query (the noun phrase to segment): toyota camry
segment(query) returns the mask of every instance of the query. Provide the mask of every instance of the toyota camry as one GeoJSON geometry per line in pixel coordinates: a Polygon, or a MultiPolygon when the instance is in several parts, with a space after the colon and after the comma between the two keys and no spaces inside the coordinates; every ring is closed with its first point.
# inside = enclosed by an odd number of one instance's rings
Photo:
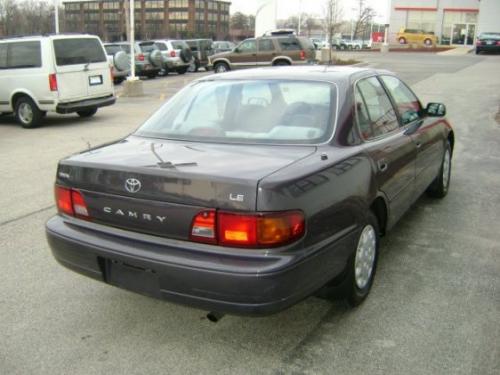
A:
{"type": "Polygon", "coordinates": [[[146,295],[219,313],[262,315],[278,312],[318,292],[326,296],[342,296],[354,307],[367,297],[373,283],[379,251],[379,241],[424,192],[436,198],[443,198],[449,189],[454,137],[453,130],[445,118],[447,108],[439,102],[424,106],[406,84],[391,72],[357,68],[308,66],[249,70],[208,76],[191,83],[166,103],[134,133],[116,142],[91,149],[64,159],[58,165],[55,187],[58,214],[46,223],[47,237],[55,259],[65,267],[108,284],[146,295]]]}

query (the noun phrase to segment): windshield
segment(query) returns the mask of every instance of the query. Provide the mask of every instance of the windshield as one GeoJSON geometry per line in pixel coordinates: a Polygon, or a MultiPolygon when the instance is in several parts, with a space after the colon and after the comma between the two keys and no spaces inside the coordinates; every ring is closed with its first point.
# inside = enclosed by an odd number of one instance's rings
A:
{"type": "Polygon", "coordinates": [[[327,141],[331,137],[337,95],[335,86],[327,83],[303,81],[273,80],[220,81],[199,82],[187,87],[157,111],[136,133],[141,136],[193,141],[204,141],[244,143],[255,143],[313,144],[327,141]]]}

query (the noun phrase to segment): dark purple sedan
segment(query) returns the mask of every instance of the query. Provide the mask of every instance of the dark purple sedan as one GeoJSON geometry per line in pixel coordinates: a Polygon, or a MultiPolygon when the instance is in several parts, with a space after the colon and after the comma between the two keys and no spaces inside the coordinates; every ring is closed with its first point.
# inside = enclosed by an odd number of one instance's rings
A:
{"type": "Polygon", "coordinates": [[[390,72],[353,68],[308,66],[249,70],[205,77],[187,86],[162,107],[134,133],[121,140],[68,157],[59,163],[55,186],[58,214],[46,223],[47,237],[55,258],[65,267],[117,287],[219,313],[260,315],[278,312],[319,291],[325,296],[343,295],[352,306],[360,304],[367,296],[373,283],[378,257],[379,237],[385,234],[424,192],[441,199],[448,193],[454,138],[453,130],[445,118],[446,110],[442,103],[429,103],[425,108],[408,86],[390,72]]]}

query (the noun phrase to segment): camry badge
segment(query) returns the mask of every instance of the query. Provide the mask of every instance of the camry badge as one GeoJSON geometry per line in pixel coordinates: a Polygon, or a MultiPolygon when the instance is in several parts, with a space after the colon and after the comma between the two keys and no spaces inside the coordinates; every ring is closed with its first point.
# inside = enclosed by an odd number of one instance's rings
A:
{"type": "Polygon", "coordinates": [[[137,179],[134,178],[130,178],[126,180],[125,184],[125,188],[128,192],[132,193],[136,193],[140,191],[142,186],[141,182],[137,179]]]}

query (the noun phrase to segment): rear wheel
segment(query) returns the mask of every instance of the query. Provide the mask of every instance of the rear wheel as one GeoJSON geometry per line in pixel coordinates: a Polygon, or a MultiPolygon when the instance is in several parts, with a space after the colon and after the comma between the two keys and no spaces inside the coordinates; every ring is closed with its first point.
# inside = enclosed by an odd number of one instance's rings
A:
{"type": "Polygon", "coordinates": [[[92,108],[90,109],[79,111],[77,111],[77,113],[80,117],[85,118],[91,117],[96,114],[98,109],[96,108],[92,108]]]}
{"type": "Polygon", "coordinates": [[[374,279],[378,259],[379,237],[379,227],[378,222],[374,214],[370,211],[359,232],[353,254],[349,257],[345,271],[340,275],[326,285],[319,291],[318,296],[332,300],[342,298],[352,307],[358,306],[365,300],[369,293],[374,279]]]}
{"type": "Polygon", "coordinates": [[[445,150],[442,161],[442,164],[438,175],[432,183],[427,190],[428,195],[435,198],[443,198],[447,195],[449,188],[451,177],[451,168],[452,164],[451,157],[451,148],[449,142],[447,142],[445,150]]]}
{"type": "Polygon", "coordinates": [[[22,97],[17,100],[15,107],[15,116],[18,122],[25,128],[32,128],[37,127],[40,123],[43,117],[43,112],[39,110],[37,106],[31,98],[27,97],[22,97]]]}
{"type": "Polygon", "coordinates": [[[222,73],[227,72],[230,70],[229,65],[223,62],[219,62],[214,65],[214,69],[215,73],[222,73]]]}
{"type": "Polygon", "coordinates": [[[425,46],[432,46],[432,44],[433,44],[431,39],[425,39],[424,42],[425,46]]]}
{"type": "Polygon", "coordinates": [[[402,38],[399,38],[399,43],[402,44],[406,44],[407,41],[406,40],[404,37],[400,37],[402,38]]]}

